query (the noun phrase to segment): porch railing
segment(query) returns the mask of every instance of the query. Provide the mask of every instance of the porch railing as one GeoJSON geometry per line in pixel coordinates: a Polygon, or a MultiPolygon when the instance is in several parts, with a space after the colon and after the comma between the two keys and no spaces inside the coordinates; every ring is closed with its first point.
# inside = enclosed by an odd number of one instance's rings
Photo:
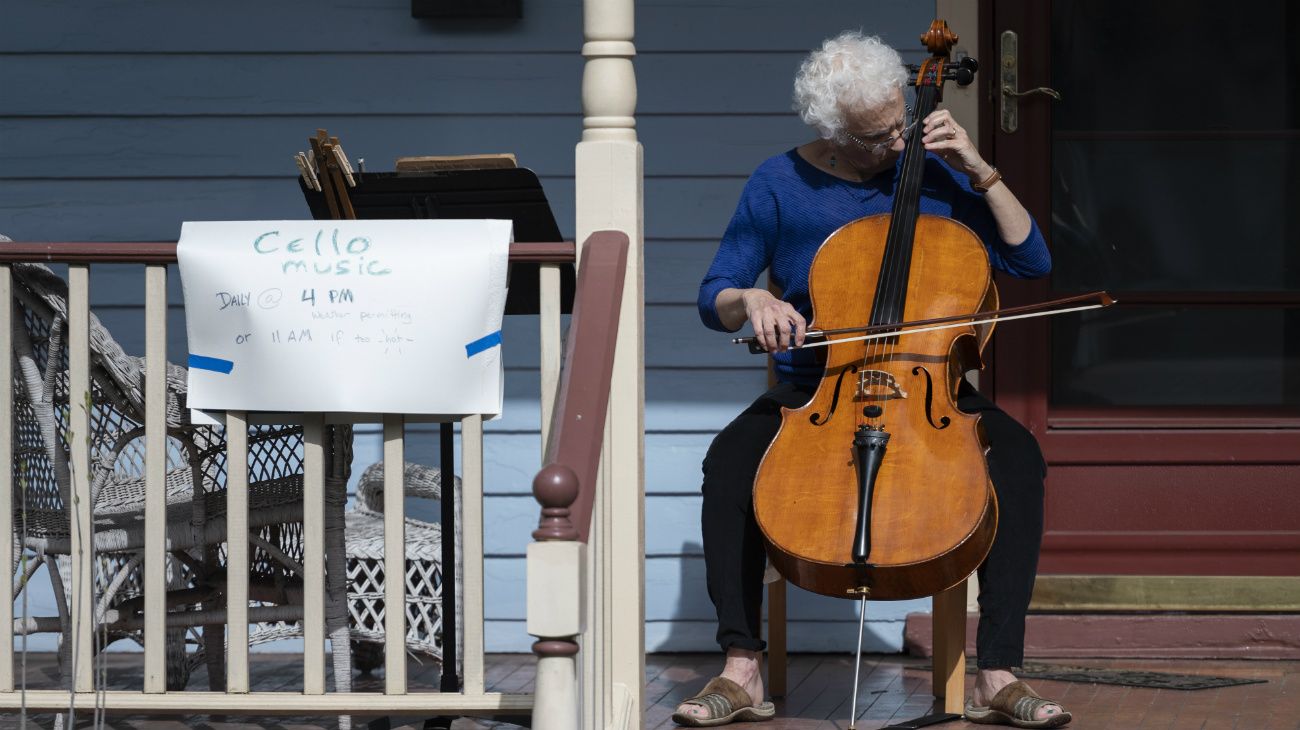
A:
{"type": "MultiPolygon", "coordinates": [[[[143,562],[143,690],[111,690],[96,680],[92,651],[97,622],[106,618],[95,606],[90,444],[83,438],[66,439],[71,477],[71,565],[69,605],[71,688],[18,691],[15,686],[13,641],[0,641],[0,711],[64,711],[72,708],[119,712],[173,714],[521,714],[534,711],[534,695],[485,692],[483,626],[483,418],[473,415],[461,421],[464,591],[463,596],[463,690],[459,693],[407,692],[404,611],[386,610],[385,681],[383,693],[325,692],[326,537],[324,533],[326,420],[322,414],[297,414],[304,429],[302,615],[273,617],[301,621],[304,639],[302,692],[259,692],[249,682],[248,623],[259,620],[249,607],[248,424],[257,422],[257,413],[227,412],[227,549],[225,691],[167,691],[164,648],[170,620],[166,604],[166,415],[167,265],[176,262],[176,243],[0,243],[0,352],[12,353],[14,323],[12,264],[26,262],[68,265],[67,338],[69,394],[91,393],[90,265],[98,262],[145,265],[145,488],[143,562]]],[[[574,243],[512,243],[510,261],[540,263],[540,360],[542,435],[547,465],[538,479],[564,471],[559,497],[542,489],[544,542],[529,547],[529,580],[536,576],[534,554],[581,553],[581,542],[553,526],[563,521],[558,511],[582,494],[574,523],[586,532],[608,398],[628,242],[623,233],[601,230],[585,241],[563,372],[561,368],[560,266],[576,261],[574,243]]],[[[568,686],[555,686],[553,660],[567,654],[581,628],[582,582],[571,575],[583,562],[561,561],[573,592],[554,584],[528,596],[528,628],[540,638],[537,708],[576,706],[570,661],[568,686]]],[[[383,414],[385,565],[404,565],[403,414],[383,414]]],[[[0,535],[14,535],[13,410],[13,356],[5,355],[0,366],[0,496],[0,535]]],[[[0,625],[14,625],[14,582],[0,579],[0,625]]],[[[405,584],[400,573],[386,580],[386,606],[406,606],[405,584]]],[[[89,434],[89,409],[68,404],[68,432],[89,434]]],[[[0,539],[0,564],[15,566],[14,542],[0,539]]]]}

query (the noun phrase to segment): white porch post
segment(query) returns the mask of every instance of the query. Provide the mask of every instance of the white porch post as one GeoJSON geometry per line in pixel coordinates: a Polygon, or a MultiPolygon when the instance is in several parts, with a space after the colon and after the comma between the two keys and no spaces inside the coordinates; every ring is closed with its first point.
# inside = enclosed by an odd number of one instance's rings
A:
{"type": "Polygon", "coordinates": [[[626,232],[630,242],[601,471],[590,536],[589,604],[587,628],[582,637],[582,727],[591,729],[640,727],[644,676],[644,637],[643,424],[644,420],[643,333],[643,153],[635,132],[636,82],[633,68],[634,0],[584,0],[584,54],[587,60],[582,83],[584,133],[576,149],[576,241],[583,242],[593,231],[611,229],[626,232]]]}

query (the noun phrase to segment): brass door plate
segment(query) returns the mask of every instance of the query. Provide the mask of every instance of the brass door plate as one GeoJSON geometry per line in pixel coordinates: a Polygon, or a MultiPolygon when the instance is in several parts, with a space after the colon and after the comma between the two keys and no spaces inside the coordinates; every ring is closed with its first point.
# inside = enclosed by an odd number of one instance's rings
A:
{"type": "Polygon", "coordinates": [[[1000,117],[1002,130],[1007,133],[1014,133],[1018,128],[1018,98],[1006,90],[1018,90],[1018,36],[1014,31],[1006,30],[1001,35],[999,62],[999,76],[998,97],[1000,101],[1000,117]]]}

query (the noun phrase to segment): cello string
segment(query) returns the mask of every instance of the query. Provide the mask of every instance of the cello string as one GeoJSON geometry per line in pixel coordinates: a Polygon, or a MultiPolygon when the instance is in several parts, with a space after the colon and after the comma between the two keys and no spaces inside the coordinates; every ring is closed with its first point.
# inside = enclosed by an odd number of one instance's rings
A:
{"type": "MultiPolygon", "coordinates": [[[[879,345],[875,342],[868,342],[863,351],[864,355],[860,373],[858,387],[864,403],[869,402],[874,396],[877,374],[879,345]]],[[[890,250],[888,234],[876,280],[876,290],[873,294],[871,315],[869,320],[874,322],[879,315],[878,308],[885,297],[881,290],[887,291],[887,279],[890,250]]],[[[872,428],[878,427],[878,420],[881,416],[867,416],[864,407],[855,408],[858,425],[863,427],[869,420],[872,428]]]]}
{"type": "MultiPolygon", "coordinates": [[[[894,304],[897,300],[900,285],[901,267],[900,256],[902,252],[899,243],[901,237],[897,230],[898,221],[906,220],[906,196],[900,197],[907,187],[911,145],[906,142],[900,174],[894,190],[896,205],[892,213],[890,230],[886,237],[886,244],[880,273],[877,279],[878,292],[873,302],[873,319],[879,324],[898,319],[894,304]],[[883,307],[883,312],[874,309],[883,307]]],[[[878,347],[874,345],[867,348],[868,360],[875,365],[865,379],[872,386],[880,384],[882,370],[887,367],[891,352],[887,342],[881,342],[878,347]]],[[[882,404],[880,416],[876,420],[883,418],[885,408],[882,404]]],[[[917,98],[918,105],[924,100],[917,98]]],[[[905,125],[910,122],[905,118],[905,125]]],[[[868,369],[864,362],[864,370],[868,369]]]]}
{"type": "MultiPolygon", "coordinates": [[[[895,191],[898,202],[891,228],[896,229],[887,246],[887,251],[891,251],[886,289],[890,324],[904,321],[905,296],[909,280],[911,255],[914,244],[916,215],[919,209],[919,176],[924,168],[924,149],[920,142],[921,136],[915,128],[906,142],[902,169],[895,191]]],[[[933,104],[931,87],[924,86],[917,89],[917,119],[922,118],[933,104]]],[[[882,338],[883,364],[886,373],[896,357],[897,338],[882,338]]]]}
{"type": "MultiPolygon", "coordinates": [[[[872,397],[876,374],[872,366],[876,358],[877,343],[867,341],[863,349],[856,387],[859,399],[854,409],[855,424],[858,431],[875,419],[865,413],[866,404],[872,397]]],[[[889,251],[890,251],[888,234],[875,281],[875,289],[870,300],[872,304],[870,316],[868,320],[874,322],[878,315],[877,308],[882,299],[882,290],[886,287],[885,278],[888,267],[889,251]]]]}
{"type": "MultiPolygon", "coordinates": [[[[898,248],[896,244],[897,235],[895,229],[899,216],[893,215],[891,219],[880,267],[876,281],[877,289],[872,300],[872,310],[871,321],[878,323],[892,318],[892,302],[895,295],[896,285],[898,248]]],[[[860,381],[863,394],[872,398],[881,382],[881,374],[888,351],[885,343],[870,342],[864,350],[864,359],[860,381]]],[[[874,428],[882,428],[886,401],[881,400],[879,414],[868,417],[859,409],[860,417],[866,417],[874,428]]],[[[902,168],[904,172],[895,184],[895,202],[899,202],[897,196],[900,189],[907,162],[905,146],[902,168]]]]}

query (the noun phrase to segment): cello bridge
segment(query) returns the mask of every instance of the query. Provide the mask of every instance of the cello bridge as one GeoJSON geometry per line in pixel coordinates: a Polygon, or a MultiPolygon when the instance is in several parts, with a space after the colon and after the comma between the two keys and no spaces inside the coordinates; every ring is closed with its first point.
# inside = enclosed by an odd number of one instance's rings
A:
{"type": "Polygon", "coordinates": [[[903,390],[894,376],[888,372],[877,370],[863,370],[858,373],[857,399],[861,401],[882,401],[896,399],[904,399],[908,397],[907,392],[903,390]]]}

